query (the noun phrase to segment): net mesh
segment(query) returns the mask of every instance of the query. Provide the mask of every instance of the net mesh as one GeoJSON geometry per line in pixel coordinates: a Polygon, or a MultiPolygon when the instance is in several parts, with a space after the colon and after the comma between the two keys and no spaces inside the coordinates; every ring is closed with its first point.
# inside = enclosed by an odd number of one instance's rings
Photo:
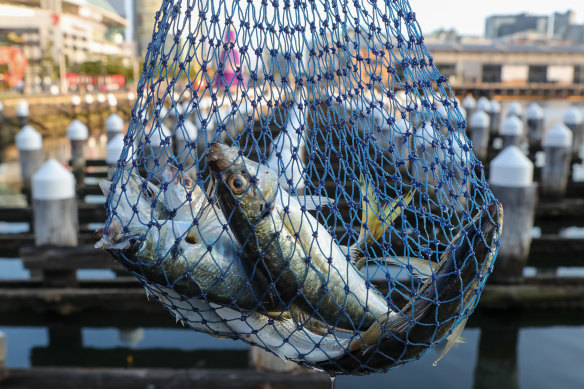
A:
{"type": "Polygon", "coordinates": [[[465,133],[466,123],[446,79],[436,70],[409,2],[365,0],[260,1],[163,0],[137,89],[138,96],[117,168],[110,181],[100,184],[108,198],[106,229],[98,246],[107,249],[144,284],[145,290],[188,326],[211,335],[243,340],[305,366],[335,374],[363,374],[390,369],[421,357],[430,347],[455,339],[475,306],[493,265],[498,245],[501,214],[465,133]]]}

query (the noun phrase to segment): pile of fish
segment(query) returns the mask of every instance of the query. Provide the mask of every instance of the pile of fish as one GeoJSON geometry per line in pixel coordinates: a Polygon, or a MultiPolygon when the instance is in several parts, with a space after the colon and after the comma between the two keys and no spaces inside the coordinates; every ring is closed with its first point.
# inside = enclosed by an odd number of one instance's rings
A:
{"type": "Polygon", "coordinates": [[[109,251],[142,282],[148,294],[153,296],[180,320],[197,330],[216,336],[240,339],[267,349],[281,357],[333,374],[365,374],[390,368],[417,358],[428,349],[448,338],[444,354],[457,339],[477,300],[478,290],[490,271],[502,222],[502,207],[495,203],[487,206],[459,232],[438,262],[413,258],[376,258],[391,264],[408,268],[421,285],[405,306],[398,307],[375,287],[360,271],[366,262],[363,254],[374,241],[381,239],[385,225],[391,224],[415,194],[409,192],[399,201],[381,204],[367,178],[361,177],[362,225],[358,241],[349,247],[339,245],[334,235],[311,214],[311,210],[332,205],[335,201],[320,197],[289,195],[276,172],[268,166],[246,159],[238,148],[213,143],[205,158],[214,178],[206,189],[176,167],[168,165],[161,170],[162,183],[158,186],[129,171],[119,169],[117,179],[99,184],[111,205],[107,228],[96,245],[109,251]]]}

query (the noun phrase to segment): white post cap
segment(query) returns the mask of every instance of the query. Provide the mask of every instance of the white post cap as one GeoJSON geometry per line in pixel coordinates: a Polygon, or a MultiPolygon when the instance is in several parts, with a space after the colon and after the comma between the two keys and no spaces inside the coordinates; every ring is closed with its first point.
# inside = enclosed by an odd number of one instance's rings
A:
{"type": "Polygon", "coordinates": [[[72,105],[77,106],[81,104],[81,97],[77,95],[73,95],[71,99],[71,101],[72,105]]]}
{"type": "Polygon", "coordinates": [[[491,111],[490,110],[491,104],[489,100],[485,97],[481,97],[478,101],[477,105],[477,109],[487,112],[491,111]]]}
{"type": "Polygon", "coordinates": [[[538,119],[542,119],[544,115],[544,112],[542,108],[539,104],[535,103],[531,103],[528,108],[526,112],[527,119],[537,120],[538,119]]]}
{"type": "Polygon", "coordinates": [[[579,125],[583,122],[583,118],[582,114],[579,109],[578,109],[574,107],[570,107],[566,112],[564,116],[564,123],[568,125],[579,125]]]}
{"type": "Polygon", "coordinates": [[[490,168],[490,174],[489,183],[493,185],[509,187],[529,187],[533,182],[533,175],[534,165],[521,151],[517,146],[508,146],[491,161],[490,168]]]}
{"type": "Polygon", "coordinates": [[[110,166],[116,165],[122,153],[124,146],[124,136],[120,133],[112,138],[108,143],[106,147],[106,164],[110,166]]]}
{"type": "Polygon", "coordinates": [[[573,140],[573,134],[571,130],[562,123],[558,123],[548,131],[545,135],[544,142],[544,146],[552,147],[565,148],[571,148],[573,140]]]}
{"type": "Polygon", "coordinates": [[[123,131],[124,127],[124,122],[122,118],[117,114],[114,113],[109,116],[106,120],[105,124],[106,130],[107,133],[117,132],[121,133],[123,131]]]}
{"type": "Polygon", "coordinates": [[[43,142],[42,141],[42,135],[31,126],[30,125],[26,125],[16,134],[15,139],[15,143],[18,150],[23,151],[39,150],[42,149],[43,142]]]}
{"type": "Polygon", "coordinates": [[[67,137],[72,141],[80,141],[87,140],[89,136],[89,131],[87,126],[79,120],[75,118],[67,128],[66,133],[67,137]]]}
{"type": "Polygon", "coordinates": [[[15,109],[17,117],[28,117],[30,113],[29,104],[26,100],[20,100],[17,105],[15,109]]]}
{"type": "Polygon", "coordinates": [[[469,124],[471,128],[488,128],[490,125],[490,118],[487,113],[481,110],[478,110],[471,115],[471,116],[469,124]]]}
{"type": "Polygon", "coordinates": [[[490,107],[488,112],[493,113],[497,113],[501,111],[501,104],[496,100],[492,99],[490,102],[490,107]]]}
{"type": "Polygon", "coordinates": [[[183,124],[178,126],[174,134],[177,140],[192,141],[196,140],[198,133],[198,128],[189,120],[184,120],[183,124]]]}
{"type": "Polygon", "coordinates": [[[150,145],[153,147],[159,147],[161,144],[163,139],[171,136],[172,132],[165,125],[160,123],[159,125],[151,126],[150,130],[148,131],[148,135],[150,135],[150,145]]]}
{"type": "Polygon", "coordinates": [[[97,99],[98,103],[102,104],[105,103],[106,100],[106,96],[102,93],[100,93],[97,95],[97,99]]]}
{"type": "Polygon", "coordinates": [[[0,100],[0,111],[1,113],[4,109],[4,106],[2,102],[0,100]]]}
{"type": "Polygon", "coordinates": [[[475,108],[477,103],[476,104],[476,100],[471,95],[467,95],[463,100],[462,103],[462,107],[466,109],[467,110],[471,110],[475,108]]]}
{"type": "Polygon", "coordinates": [[[524,127],[523,123],[520,119],[515,116],[509,116],[503,123],[502,127],[500,131],[501,135],[516,135],[514,136],[522,135],[524,131],[524,127]]]}
{"type": "Polygon", "coordinates": [[[509,106],[508,111],[508,115],[514,115],[520,117],[522,116],[523,110],[522,105],[518,102],[512,102],[509,106]]]}
{"type": "Polygon", "coordinates": [[[89,94],[86,94],[84,98],[86,104],[89,105],[93,104],[94,100],[94,99],[93,95],[89,94]]]}
{"type": "Polygon", "coordinates": [[[128,92],[127,97],[128,100],[131,101],[135,100],[136,96],[133,92],[128,92]]]}
{"type": "Polygon", "coordinates": [[[50,159],[32,176],[32,198],[38,200],[58,200],[75,198],[75,180],[74,175],[58,162],[54,159],[50,159]]]}

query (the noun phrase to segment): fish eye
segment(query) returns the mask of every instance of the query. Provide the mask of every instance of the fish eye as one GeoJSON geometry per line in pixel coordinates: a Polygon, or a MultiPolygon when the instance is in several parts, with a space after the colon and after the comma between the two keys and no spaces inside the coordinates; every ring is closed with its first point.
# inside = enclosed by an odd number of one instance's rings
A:
{"type": "Polygon", "coordinates": [[[248,184],[248,180],[243,175],[239,174],[234,174],[228,179],[228,183],[232,191],[237,195],[242,194],[247,188],[248,184]]]}
{"type": "Polygon", "coordinates": [[[185,188],[190,189],[194,187],[194,182],[188,177],[184,177],[184,184],[185,188]]]}

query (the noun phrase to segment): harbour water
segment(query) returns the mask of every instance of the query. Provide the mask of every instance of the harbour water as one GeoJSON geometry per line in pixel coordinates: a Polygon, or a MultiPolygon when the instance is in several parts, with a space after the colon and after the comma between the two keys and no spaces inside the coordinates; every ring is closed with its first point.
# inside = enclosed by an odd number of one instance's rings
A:
{"type": "MultiPolygon", "coordinates": [[[[510,388],[533,389],[561,388],[572,389],[582,388],[584,384],[584,371],[582,366],[584,351],[584,313],[580,311],[488,311],[479,309],[463,333],[465,343],[459,344],[434,368],[433,362],[440,353],[435,349],[418,361],[385,373],[363,377],[337,377],[334,388],[352,388],[366,385],[372,387],[424,387],[457,389],[510,388]]],[[[76,364],[83,367],[190,367],[244,369],[248,367],[247,345],[242,342],[215,338],[187,329],[176,323],[161,309],[161,316],[132,318],[123,316],[115,317],[75,316],[69,319],[33,316],[0,316],[0,331],[7,335],[7,367],[20,368],[76,364]]],[[[24,201],[19,194],[18,169],[14,149],[6,154],[13,157],[5,164],[0,165],[0,206],[19,206],[24,201]]],[[[0,258],[0,280],[25,280],[31,277],[18,258],[0,258]]],[[[571,103],[564,101],[545,101],[539,103],[544,107],[547,129],[560,120],[565,110],[571,103]]],[[[66,139],[49,141],[48,155],[64,161],[68,158],[66,139]]],[[[114,273],[108,270],[78,270],[78,277],[82,279],[114,278],[114,273]]],[[[28,231],[29,225],[3,222],[0,214],[0,233],[15,233],[28,231]]],[[[556,268],[556,274],[564,276],[583,276],[584,261],[581,268],[556,268]]],[[[91,149],[94,157],[103,156],[103,142],[96,138],[91,149]]],[[[566,234],[581,238],[584,224],[568,227],[566,234]]],[[[526,275],[537,274],[537,269],[527,268],[526,275]]],[[[508,105],[503,103],[504,116],[508,105]]]]}

